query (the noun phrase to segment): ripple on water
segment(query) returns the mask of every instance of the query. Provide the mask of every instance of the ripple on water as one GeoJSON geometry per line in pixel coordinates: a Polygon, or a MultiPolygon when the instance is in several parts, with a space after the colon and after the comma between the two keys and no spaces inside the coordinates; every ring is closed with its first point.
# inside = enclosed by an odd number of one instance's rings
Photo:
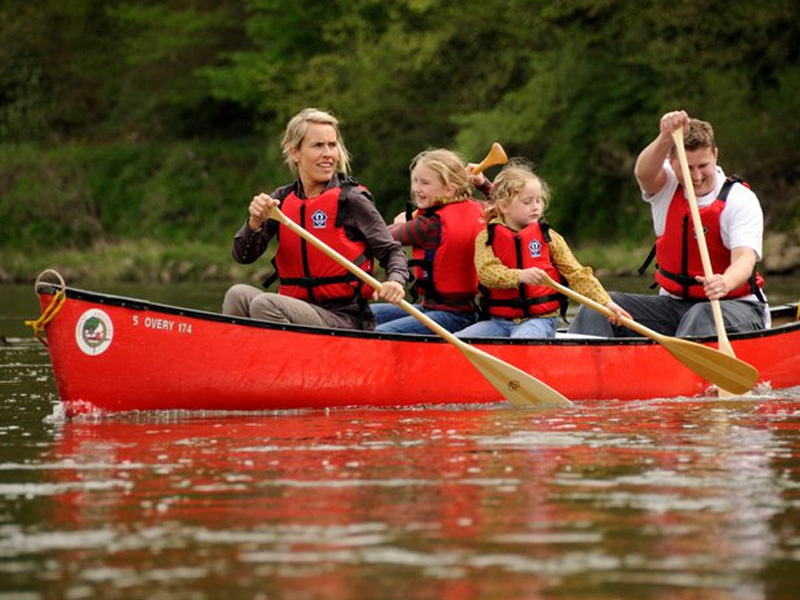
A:
{"type": "Polygon", "coordinates": [[[788,590],[794,574],[780,569],[798,556],[797,491],[800,487],[800,389],[775,393],[765,389],[743,399],[695,398],[586,402],[560,411],[516,411],[458,406],[392,410],[293,411],[248,413],[174,411],[85,416],[67,421],[56,402],[46,354],[36,342],[0,346],[0,558],[0,579],[14,579],[14,599],[61,597],[146,597],[155,589],[163,599],[231,597],[233,581],[243,597],[324,597],[334,577],[344,596],[357,597],[367,581],[381,597],[455,597],[534,597],[544,587],[555,597],[586,598],[626,597],[633,585],[655,597],[701,598],[732,589],[754,599],[759,585],[788,590]]]}

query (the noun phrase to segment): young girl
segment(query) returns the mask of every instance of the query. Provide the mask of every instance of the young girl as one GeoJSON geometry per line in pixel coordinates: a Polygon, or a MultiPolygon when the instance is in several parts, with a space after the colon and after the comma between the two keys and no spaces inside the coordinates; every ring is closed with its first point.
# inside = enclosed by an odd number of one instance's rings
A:
{"type": "Polygon", "coordinates": [[[551,288],[542,284],[544,273],[559,283],[565,279],[574,290],[608,307],[617,317],[629,315],[612,301],[590,269],[579,264],[562,236],[551,229],[542,217],[549,202],[550,193],[546,183],[537,176],[525,161],[513,160],[505,166],[495,179],[489,207],[486,211],[487,226],[478,236],[475,243],[475,262],[484,297],[483,301],[490,317],[458,332],[457,337],[553,338],[556,334],[562,297],[551,288]]]}
{"type": "MultiPolygon", "coordinates": [[[[432,149],[418,154],[411,163],[411,192],[418,209],[409,221],[400,215],[390,227],[393,237],[402,244],[412,247],[412,259],[408,262],[414,276],[413,292],[422,298],[422,304],[416,306],[448,331],[455,332],[475,322],[477,316],[475,300],[478,292],[478,280],[473,258],[476,237],[483,227],[482,217],[483,206],[471,197],[471,187],[466,163],[457,153],[444,149],[432,149]]],[[[376,331],[407,333],[432,333],[426,326],[394,304],[373,304],[372,308],[378,324],[376,331]]]]}

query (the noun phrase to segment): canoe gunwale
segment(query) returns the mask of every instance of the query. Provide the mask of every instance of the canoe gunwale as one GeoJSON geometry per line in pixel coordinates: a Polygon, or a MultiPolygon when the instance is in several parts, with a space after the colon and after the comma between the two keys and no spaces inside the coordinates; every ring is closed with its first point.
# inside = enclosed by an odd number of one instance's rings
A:
{"type": "MultiPolygon", "coordinates": [[[[154,302],[147,300],[85,290],[67,286],[64,290],[67,298],[137,310],[148,310],[174,315],[257,328],[338,337],[376,339],[397,342],[448,344],[436,334],[411,334],[339,329],[290,324],[279,324],[243,317],[231,316],[213,312],[154,302]]],[[[653,345],[658,342],[642,337],[616,338],[587,337],[582,338],[528,339],[494,338],[463,338],[465,342],[489,346],[497,345],[508,346],[630,346],[653,345]]],[[[794,320],[770,329],[742,333],[728,334],[731,341],[772,337],[800,328],[800,320],[794,320]]],[[[781,305],[770,309],[773,318],[784,317],[794,318],[797,313],[797,303],[781,305]]],[[[47,282],[38,282],[36,289],[36,294],[54,294],[61,289],[58,285],[47,282]]],[[[699,343],[716,343],[716,335],[684,338],[699,343]]]]}

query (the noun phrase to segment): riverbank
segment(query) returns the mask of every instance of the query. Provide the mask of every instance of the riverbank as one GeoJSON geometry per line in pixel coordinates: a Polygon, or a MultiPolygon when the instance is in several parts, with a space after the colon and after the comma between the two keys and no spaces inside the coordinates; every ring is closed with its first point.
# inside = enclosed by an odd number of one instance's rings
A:
{"type": "MultiPolygon", "coordinates": [[[[33,281],[40,272],[48,268],[56,269],[72,284],[90,284],[122,282],[139,283],[157,283],[227,281],[249,281],[259,283],[271,268],[269,259],[262,258],[253,265],[240,265],[231,259],[229,239],[222,243],[193,242],[171,245],[151,240],[122,241],[116,244],[98,243],[85,250],[68,249],[57,252],[24,253],[17,251],[6,251],[0,269],[0,284],[28,283],[33,281]]],[[[590,246],[575,251],[581,263],[594,266],[598,276],[609,275],[622,276],[634,274],[650,249],[646,246],[618,245],[614,246],[590,246]]]]}
{"type": "Polygon", "coordinates": [[[269,260],[258,261],[253,265],[241,265],[233,261],[230,254],[230,243],[196,242],[187,242],[175,245],[153,240],[129,240],[116,243],[96,243],[87,249],[67,249],[57,252],[42,252],[24,253],[17,251],[6,251],[0,269],[0,284],[31,283],[41,271],[49,268],[57,270],[71,284],[101,284],[118,282],[131,283],[170,283],[186,281],[202,282],[209,281],[257,281],[269,267],[269,260]]]}
{"type": "MultiPolygon", "coordinates": [[[[230,240],[215,242],[187,242],[172,244],[146,239],[122,241],[117,243],[96,243],[86,249],[67,249],[56,252],[23,252],[15,250],[4,250],[0,268],[0,284],[30,283],[46,268],[56,269],[72,284],[99,284],[119,282],[142,283],[206,282],[213,281],[245,281],[259,283],[271,268],[269,260],[263,258],[252,265],[241,265],[233,261],[230,254],[230,240]]],[[[575,254],[583,264],[592,266],[599,278],[634,276],[650,250],[649,242],[636,245],[628,241],[612,245],[589,245],[574,247],[575,254]]],[[[800,274],[800,232],[768,234],[764,246],[765,259],[759,267],[765,274],[785,275],[800,274]]]]}

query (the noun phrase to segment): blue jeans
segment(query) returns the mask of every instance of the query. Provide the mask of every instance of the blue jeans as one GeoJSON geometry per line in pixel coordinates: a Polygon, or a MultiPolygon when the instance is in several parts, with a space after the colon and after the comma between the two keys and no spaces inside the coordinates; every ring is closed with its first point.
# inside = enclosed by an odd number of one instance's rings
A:
{"type": "Polygon", "coordinates": [[[493,317],[488,320],[480,321],[460,331],[455,335],[459,338],[501,337],[539,339],[544,338],[555,338],[558,324],[558,317],[536,318],[530,318],[518,323],[510,319],[493,317]]]}
{"type": "MultiPolygon", "coordinates": [[[[389,303],[377,303],[370,306],[375,316],[377,325],[376,331],[381,332],[425,334],[434,334],[431,330],[416,318],[410,315],[399,306],[389,303]]],[[[426,309],[420,305],[413,306],[447,330],[451,332],[455,332],[474,323],[476,319],[475,313],[459,313],[447,311],[426,309]]]]}

